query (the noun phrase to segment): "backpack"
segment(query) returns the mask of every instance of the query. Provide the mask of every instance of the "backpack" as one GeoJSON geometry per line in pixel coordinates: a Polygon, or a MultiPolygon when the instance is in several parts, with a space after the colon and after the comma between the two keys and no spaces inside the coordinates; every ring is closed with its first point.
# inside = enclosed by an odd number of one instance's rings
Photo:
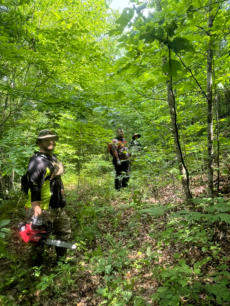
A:
{"type": "MultiPolygon", "coordinates": [[[[50,207],[55,208],[57,208],[64,207],[66,204],[65,198],[62,196],[61,192],[62,184],[60,178],[56,177],[55,179],[52,179],[50,188],[51,186],[52,195],[50,201],[50,207]]],[[[26,195],[28,195],[28,192],[31,186],[29,181],[28,172],[27,172],[22,176],[21,177],[21,191],[26,195]]],[[[50,175],[46,177],[45,176],[45,180],[50,180],[50,175]]],[[[30,159],[31,160],[34,156],[30,159]]]]}
{"type": "MultiPolygon", "coordinates": [[[[28,172],[25,173],[25,174],[21,176],[21,191],[26,195],[28,195],[28,193],[30,186],[28,175],[28,172]]],[[[35,154],[30,158],[30,162],[34,156],[36,156],[37,153],[35,151],[35,154]]]]}
{"type": "Polygon", "coordinates": [[[27,172],[22,176],[21,177],[21,191],[27,195],[28,195],[28,191],[30,187],[29,184],[29,182],[27,172]]]}
{"type": "Polygon", "coordinates": [[[113,156],[112,147],[112,143],[108,143],[108,145],[107,149],[109,153],[113,156]]]}

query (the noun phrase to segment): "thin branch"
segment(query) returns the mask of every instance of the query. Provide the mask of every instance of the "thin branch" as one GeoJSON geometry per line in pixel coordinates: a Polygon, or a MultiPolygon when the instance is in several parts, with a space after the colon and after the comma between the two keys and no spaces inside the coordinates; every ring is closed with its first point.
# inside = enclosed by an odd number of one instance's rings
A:
{"type": "Polygon", "coordinates": [[[200,88],[201,92],[206,99],[207,99],[207,97],[206,93],[201,86],[199,82],[195,76],[193,72],[190,67],[187,66],[182,59],[179,54],[176,53],[177,56],[180,60],[185,69],[189,71],[192,77],[198,86],[200,88]]]}
{"type": "Polygon", "coordinates": [[[156,100],[163,101],[167,101],[167,99],[152,96],[148,96],[148,95],[142,93],[135,88],[133,88],[136,93],[145,98],[147,98],[147,100],[156,100]]]}
{"type": "Polygon", "coordinates": [[[220,3],[219,7],[218,7],[216,12],[212,19],[212,23],[213,23],[221,7],[222,3],[220,3]]]}
{"type": "Polygon", "coordinates": [[[195,26],[205,32],[205,34],[209,36],[210,34],[207,30],[200,26],[195,26]]]}

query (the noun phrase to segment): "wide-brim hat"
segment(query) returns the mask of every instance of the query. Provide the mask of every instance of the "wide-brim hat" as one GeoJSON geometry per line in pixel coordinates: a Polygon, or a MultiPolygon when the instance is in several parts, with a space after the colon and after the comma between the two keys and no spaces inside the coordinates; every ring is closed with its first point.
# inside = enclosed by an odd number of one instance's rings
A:
{"type": "Polygon", "coordinates": [[[132,137],[133,140],[135,137],[140,138],[141,136],[141,134],[137,133],[135,133],[132,137]]]}
{"type": "Polygon", "coordinates": [[[59,137],[53,132],[49,130],[41,130],[39,133],[37,138],[36,141],[37,143],[40,139],[41,140],[49,139],[58,140],[59,137]]]}

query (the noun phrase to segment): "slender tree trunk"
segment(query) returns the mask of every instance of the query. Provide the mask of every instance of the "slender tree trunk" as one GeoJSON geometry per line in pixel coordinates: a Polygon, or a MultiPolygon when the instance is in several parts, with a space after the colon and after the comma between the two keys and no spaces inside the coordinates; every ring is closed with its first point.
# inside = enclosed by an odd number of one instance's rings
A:
{"type": "Polygon", "coordinates": [[[219,195],[220,187],[220,130],[219,111],[219,95],[217,90],[215,74],[215,64],[213,59],[213,75],[214,93],[214,108],[216,124],[215,131],[216,129],[216,133],[215,133],[217,145],[216,148],[216,157],[217,171],[216,190],[218,195],[219,195]]]}
{"type": "Polygon", "coordinates": [[[15,177],[15,171],[13,168],[12,172],[11,181],[11,187],[14,191],[15,189],[15,183],[14,185],[15,177]]]}
{"type": "Polygon", "coordinates": [[[207,52],[207,109],[207,118],[208,134],[207,132],[208,137],[207,142],[208,140],[208,164],[207,162],[208,170],[208,193],[210,197],[213,197],[213,52],[211,42],[211,35],[210,31],[213,25],[213,17],[211,13],[212,11],[212,0],[209,0],[209,11],[208,26],[209,44],[207,52]]]}
{"type": "Polygon", "coordinates": [[[167,83],[168,105],[170,110],[171,123],[174,140],[175,150],[178,162],[180,172],[182,179],[182,186],[184,190],[186,197],[186,201],[191,201],[192,197],[192,195],[190,189],[190,184],[189,173],[184,161],[184,160],[181,147],[177,121],[176,103],[175,96],[173,90],[172,78],[171,67],[171,52],[170,47],[168,47],[169,55],[169,78],[167,82],[167,83]]]}
{"type": "Polygon", "coordinates": [[[219,97],[217,91],[215,94],[215,99],[216,117],[216,132],[217,150],[217,156],[216,160],[217,164],[217,192],[219,195],[220,175],[220,144],[219,133],[220,129],[219,116],[219,97]]]}
{"type": "MultiPolygon", "coordinates": [[[[191,204],[192,196],[190,189],[190,184],[189,173],[184,161],[184,160],[181,147],[178,127],[177,122],[176,101],[173,89],[172,75],[171,60],[171,50],[169,46],[168,45],[168,49],[169,71],[169,77],[167,83],[167,100],[170,112],[172,130],[174,141],[175,150],[178,162],[179,170],[182,178],[181,183],[182,181],[182,185],[186,198],[187,202],[191,204]]],[[[161,11],[162,9],[161,4],[161,0],[156,0],[155,2],[157,11],[161,11]]]]}

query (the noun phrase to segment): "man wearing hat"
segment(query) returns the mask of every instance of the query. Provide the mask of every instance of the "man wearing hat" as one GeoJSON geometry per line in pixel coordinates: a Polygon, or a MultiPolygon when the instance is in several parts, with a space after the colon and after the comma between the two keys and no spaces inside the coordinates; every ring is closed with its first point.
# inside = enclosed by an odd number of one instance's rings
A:
{"type": "Polygon", "coordinates": [[[113,163],[115,170],[116,174],[115,179],[115,190],[119,190],[128,186],[129,179],[130,163],[130,154],[128,151],[128,144],[124,137],[124,132],[122,128],[118,128],[117,131],[117,136],[113,139],[111,144],[109,144],[109,150],[111,154],[113,157],[113,163]]]}
{"type": "MultiPolygon", "coordinates": [[[[37,138],[36,143],[39,147],[39,151],[34,153],[29,162],[27,173],[27,175],[29,186],[28,199],[25,206],[32,209],[32,214],[36,219],[36,217],[40,218],[51,226],[52,232],[56,237],[58,239],[66,241],[69,240],[71,231],[69,219],[63,208],[66,204],[64,194],[64,189],[61,177],[64,170],[62,164],[53,153],[56,145],[56,140],[58,140],[58,136],[49,130],[41,130],[37,138]]],[[[42,245],[37,245],[35,248],[35,264],[41,264],[42,260],[42,245]]],[[[66,254],[66,249],[60,247],[56,247],[57,259],[61,258],[66,254]]]]}
{"type": "Polygon", "coordinates": [[[130,147],[131,149],[132,155],[134,155],[138,152],[141,151],[142,147],[141,144],[138,139],[141,137],[141,134],[135,133],[132,137],[132,139],[130,143],[130,147]]]}

